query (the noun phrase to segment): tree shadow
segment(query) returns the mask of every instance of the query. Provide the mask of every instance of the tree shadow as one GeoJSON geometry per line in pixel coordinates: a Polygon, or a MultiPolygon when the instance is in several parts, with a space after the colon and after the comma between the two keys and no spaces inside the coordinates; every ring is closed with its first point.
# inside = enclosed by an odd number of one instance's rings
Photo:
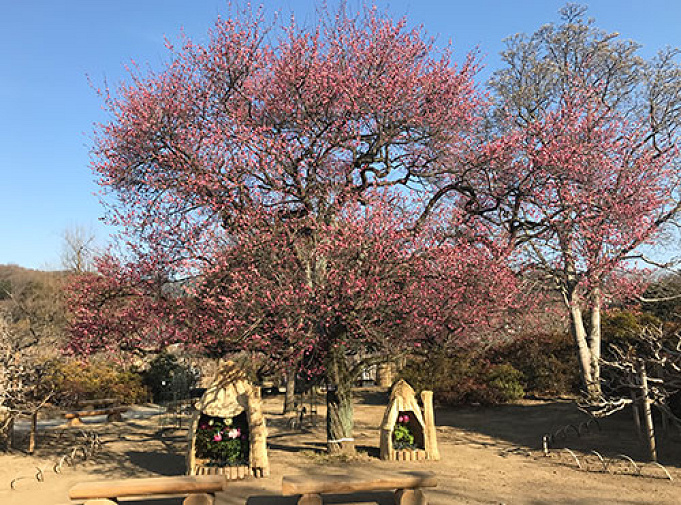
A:
{"type": "MultiPolygon", "coordinates": [[[[378,505],[395,505],[394,493],[382,491],[378,492],[359,492],[347,494],[327,494],[323,495],[323,504],[345,504],[350,503],[355,504],[378,505]]],[[[288,497],[272,495],[260,495],[258,496],[251,496],[246,500],[246,505],[296,505],[298,497],[288,497]]]]}
{"type": "Polygon", "coordinates": [[[131,464],[137,467],[161,476],[183,475],[185,472],[185,459],[182,455],[158,451],[128,451],[124,453],[128,458],[131,464]]]}
{"type": "MultiPolygon", "coordinates": [[[[533,451],[542,450],[543,436],[551,437],[550,447],[557,449],[567,448],[585,453],[596,451],[602,455],[612,457],[623,454],[639,461],[647,461],[647,451],[635,430],[630,408],[594,422],[571,401],[554,401],[483,407],[460,406],[436,409],[436,423],[441,433],[437,436],[444,439],[452,436],[441,428],[452,427],[463,432],[453,436],[455,442],[487,446],[497,446],[501,449],[509,443],[533,451]]],[[[664,435],[661,428],[656,425],[658,457],[662,464],[681,466],[681,437],[670,429],[664,435]]]]}
{"type": "Polygon", "coordinates": [[[380,405],[387,406],[389,401],[390,391],[376,386],[377,387],[370,387],[353,390],[353,396],[356,403],[365,405],[382,406],[380,405]]]}
{"type": "Polygon", "coordinates": [[[360,445],[356,446],[357,451],[365,453],[369,457],[378,459],[380,456],[380,449],[379,447],[371,446],[360,445]]]}
{"type": "Polygon", "coordinates": [[[321,453],[326,452],[326,444],[319,442],[306,442],[305,445],[291,445],[279,444],[268,442],[268,449],[279,450],[285,452],[297,453],[303,451],[311,451],[317,453],[321,453]]]}

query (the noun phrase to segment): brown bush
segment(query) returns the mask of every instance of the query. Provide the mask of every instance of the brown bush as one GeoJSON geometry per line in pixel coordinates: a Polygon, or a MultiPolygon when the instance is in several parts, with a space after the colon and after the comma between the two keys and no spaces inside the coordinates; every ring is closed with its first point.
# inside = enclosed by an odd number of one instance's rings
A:
{"type": "Polygon", "coordinates": [[[52,389],[55,393],[55,403],[64,407],[70,407],[83,400],[112,398],[126,404],[140,402],[146,400],[149,394],[147,389],[142,382],[142,378],[138,373],[124,370],[115,363],[97,360],[89,361],[53,359],[45,363],[46,370],[45,387],[52,389]]]}

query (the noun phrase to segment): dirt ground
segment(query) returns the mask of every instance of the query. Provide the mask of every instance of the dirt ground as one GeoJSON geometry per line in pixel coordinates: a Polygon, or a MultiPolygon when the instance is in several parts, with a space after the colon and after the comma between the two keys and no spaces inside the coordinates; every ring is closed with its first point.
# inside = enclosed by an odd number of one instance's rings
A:
{"type": "MultiPolygon", "coordinates": [[[[333,474],[346,473],[378,475],[383,471],[426,470],[436,472],[439,482],[438,488],[426,491],[431,505],[460,504],[676,504],[681,502],[681,434],[672,430],[659,438],[659,458],[664,468],[644,463],[644,452],[634,432],[630,412],[626,411],[595,424],[585,425],[586,417],[570,401],[525,401],[519,404],[496,407],[436,408],[437,433],[442,460],[437,462],[385,462],[378,459],[379,427],[387,401],[386,391],[367,388],[357,392],[355,415],[356,427],[355,435],[360,455],[355,461],[331,460],[324,455],[324,408],[319,409],[320,418],[316,426],[305,425],[303,430],[291,429],[287,418],[281,415],[282,396],[268,397],[264,401],[269,433],[270,478],[231,482],[226,491],[218,495],[216,504],[295,505],[295,499],[281,497],[281,476],[296,474],[333,474]],[[556,434],[548,457],[541,452],[543,434],[556,434]],[[674,480],[669,481],[665,469],[674,480]]],[[[0,504],[60,505],[69,503],[68,489],[80,481],[183,474],[187,430],[163,424],[163,416],[151,416],[152,410],[133,412],[129,419],[114,423],[90,422],[85,429],[98,433],[103,447],[85,461],[80,450],[75,453],[73,466],[69,466],[63,456],[71,453],[83,439],[79,431],[42,424],[36,455],[30,457],[19,451],[0,457],[0,504]],[[53,468],[61,461],[61,474],[53,468]]],[[[325,503],[362,503],[384,505],[392,502],[389,492],[325,497],[325,503]]],[[[136,504],[179,505],[182,499],[135,501],[136,504]]]]}

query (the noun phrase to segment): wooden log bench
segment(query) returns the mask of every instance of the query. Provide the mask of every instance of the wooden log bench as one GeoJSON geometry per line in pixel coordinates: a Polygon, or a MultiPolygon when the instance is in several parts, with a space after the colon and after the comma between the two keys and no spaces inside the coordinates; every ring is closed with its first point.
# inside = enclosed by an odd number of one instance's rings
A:
{"type": "Polygon", "coordinates": [[[121,414],[127,411],[128,407],[113,407],[109,408],[105,408],[88,410],[73,411],[64,413],[64,418],[68,420],[68,426],[82,426],[81,418],[103,415],[107,415],[107,422],[112,421],[118,421],[122,420],[121,414]]]}
{"type": "Polygon", "coordinates": [[[385,474],[374,477],[361,477],[342,475],[314,476],[284,476],[282,482],[282,495],[287,496],[301,495],[297,505],[322,505],[322,494],[347,494],[368,491],[384,491],[395,490],[395,505],[426,505],[427,501],[422,488],[437,486],[437,480],[433,472],[409,472],[407,473],[385,474]]]}
{"type": "Polygon", "coordinates": [[[163,477],[83,482],[72,487],[69,491],[69,498],[74,501],[82,502],[86,505],[115,505],[120,498],[134,498],[141,499],[180,496],[185,496],[183,505],[214,505],[215,493],[222,491],[227,481],[223,476],[171,476],[163,477]]]}

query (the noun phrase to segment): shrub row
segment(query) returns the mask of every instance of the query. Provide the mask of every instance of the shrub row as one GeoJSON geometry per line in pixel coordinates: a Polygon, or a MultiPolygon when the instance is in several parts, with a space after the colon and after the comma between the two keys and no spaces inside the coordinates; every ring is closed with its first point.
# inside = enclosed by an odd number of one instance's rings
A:
{"type": "Polygon", "coordinates": [[[144,401],[148,398],[148,391],[143,383],[141,374],[130,371],[126,371],[112,362],[100,361],[59,360],[55,359],[44,363],[45,371],[43,387],[47,390],[53,391],[53,403],[63,407],[73,407],[83,400],[91,400],[107,398],[112,398],[126,404],[144,401]]]}
{"type": "Polygon", "coordinates": [[[83,400],[92,400],[111,398],[126,404],[144,402],[151,398],[158,402],[187,398],[191,389],[196,385],[196,376],[189,367],[179,363],[173,354],[161,354],[151,361],[146,369],[142,371],[136,369],[126,370],[116,363],[104,360],[51,359],[41,364],[43,375],[41,390],[45,392],[52,392],[52,402],[59,406],[67,408],[73,407],[83,400]]]}
{"type": "Polygon", "coordinates": [[[503,403],[522,398],[524,391],[521,382],[521,374],[509,364],[494,364],[469,355],[458,354],[449,356],[441,355],[427,360],[421,359],[411,359],[399,374],[418,391],[429,389],[433,391],[435,401],[442,404],[492,404],[503,403]]]}
{"type": "Polygon", "coordinates": [[[453,353],[430,353],[427,357],[413,357],[400,372],[400,377],[406,379],[416,390],[431,389],[437,402],[450,405],[475,403],[485,405],[504,403],[520,399],[527,393],[543,395],[565,395],[578,393],[580,384],[578,363],[570,335],[545,334],[530,336],[499,345],[491,349],[453,353]]]}

